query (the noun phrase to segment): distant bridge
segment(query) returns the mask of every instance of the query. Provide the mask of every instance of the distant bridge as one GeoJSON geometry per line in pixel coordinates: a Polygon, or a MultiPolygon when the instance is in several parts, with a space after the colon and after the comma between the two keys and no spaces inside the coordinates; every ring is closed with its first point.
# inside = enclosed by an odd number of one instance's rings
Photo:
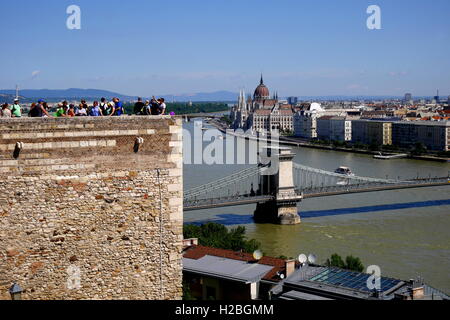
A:
{"type": "Polygon", "coordinates": [[[255,213],[255,218],[262,221],[266,220],[286,224],[293,224],[301,222],[297,212],[297,203],[304,199],[339,195],[386,191],[415,188],[420,188],[438,186],[450,186],[450,177],[418,178],[403,180],[372,178],[374,177],[349,176],[293,163],[292,160],[294,156],[289,148],[277,148],[280,168],[275,175],[263,175],[267,168],[261,165],[247,168],[218,180],[187,190],[184,195],[184,210],[186,211],[252,204],[257,204],[257,209],[255,213]]]}
{"type": "Polygon", "coordinates": [[[216,115],[207,113],[198,113],[196,114],[191,114],[179,115],[184,119],[187,121],[198,118],[203,118],[208,119],[206,118],[215,119],[220,119],[224,116],[220,115],[216,115]]]}

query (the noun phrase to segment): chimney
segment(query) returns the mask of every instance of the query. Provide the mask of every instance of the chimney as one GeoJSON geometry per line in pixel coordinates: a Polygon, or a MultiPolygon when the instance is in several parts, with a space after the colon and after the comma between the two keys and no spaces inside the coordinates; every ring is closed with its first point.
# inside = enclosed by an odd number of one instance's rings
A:
{"type": "Polygon", "coordinates": [[[421,287],[416,287],[412,288],[411,292],[412,300],[420,300],[424,298],[424,290],[423,286],[421,287]]]}
{"type": "Polygon", "coordinates": [[[183,247],[185,248],[194,246],[198,246],[198,238],[194,238],[190,239],[184,239],[183,242],[183,247]]]}
{"type": "Polygon", "coordinates": [[[295,270],[296,260],[286,260],[286,278],[288,277],[295,272],[295,270]]]}

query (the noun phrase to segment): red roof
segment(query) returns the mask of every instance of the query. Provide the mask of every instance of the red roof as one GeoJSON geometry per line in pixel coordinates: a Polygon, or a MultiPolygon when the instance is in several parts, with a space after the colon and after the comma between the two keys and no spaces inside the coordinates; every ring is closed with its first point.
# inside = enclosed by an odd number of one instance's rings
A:
{"type": "Polygon", "coordinates": [[[271,114],[271,110],[265,109],[259,109],[254,112],[256,114],[254,115],[267,116],[271,114]]]}
{"type": "Polygon", "coordinates": [[[280,110],[280,115],[285,115],[289,116],[293,115],[293,113],[291,109],[287,110],[281,110],[280,108],[279,112],[280,110]]]}
{"type": "Polygon", "coordinates": [[[183,257],[189,259],[198,260],[207,255],[242,261],[251,262],[260,264],[264,265],[273,266],[273,269],[266,274],[263,278],[265,280],[276,281],[280,281],[280,279],[277,275],[277,272],[285,272],[286,268],[286,261],[282,259],[269,257],[265,256],[258,261],[255,260],[252,254],[241,252],[236,252],[231,250],[219,249],[210,247],[200,246],[201,245],[189,247],[184,253],[183,257]]]}

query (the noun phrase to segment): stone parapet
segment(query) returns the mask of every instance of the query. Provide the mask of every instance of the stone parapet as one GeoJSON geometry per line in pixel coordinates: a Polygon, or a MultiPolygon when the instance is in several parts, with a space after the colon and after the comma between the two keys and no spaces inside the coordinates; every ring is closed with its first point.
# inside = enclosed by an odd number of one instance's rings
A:
{"type": "Polygon", "coordinates": [[[27,300],[71,299],[180,299],[182,292],[182,229],[183,225],[182,206],[183,193],[181,133],[182,121],[171,117],[152,117],[147,117],[0,119],[0,299],[10,299],[8,288],[16,281],[24,290],[22,297],[27,300]]]}

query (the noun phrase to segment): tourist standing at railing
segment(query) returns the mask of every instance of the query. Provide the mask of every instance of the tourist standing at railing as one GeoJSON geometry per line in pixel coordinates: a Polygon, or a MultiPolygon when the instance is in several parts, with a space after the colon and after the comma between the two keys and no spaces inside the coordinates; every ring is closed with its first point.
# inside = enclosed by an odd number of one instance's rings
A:
{"type": "Polygon", "coordinates": [[[106,116],[112,116],[114,115],[115,107],[115,103],[113,102],[109,102],[108,104],[107,102],[106,108],[104,113],[103,111],[103,115],[106,116]]]}
{"type": "Polygon", "coordinates": [[[55,114],[56,117],[64,117],[68,116],[69,106],[67,101],[63,101],[63,102],[58,104],[58,106],[57,110],[55,114]]]}
{"type": "Polygon", "coordinates": [[[5,118],[11,118],[11,113],[12,115],[10,108],[9,109],[9,104],[6,103],[2,105],[0,112],[0,117],[5,118]]]}
{"type": "MultiPolygon", "coordinates": [[[[50,110],[50,108],[47,102],[44,101],[42,107],[43,105],[43,107],[48,113],[50,110]]],[[[51,115],[47,114],[49,113],[45,114],[44,113],[43,117],[47,117],[51,115]]]]}
{"type": "Polygon", "coordinates": [[[160,98],[159,100],[158,98],[160,113],[160,115],[165,115],[166,109],[165,99],[164,98],[160,98]]]}
{"type": "Polygon", "coordinates": [[[84,99],[80,101],[83,106],[83,108],[87,110],[88,109],[88,105],[86,101],[86,99],[85,101],[84,99]]]}
{"type": "Polygon", "coordinates": [[[76,111],[76,116],[87,116],[88,114],[88,110],[89,106],[88,105],[86,102],[86,100],[82,99],[80,102],[80,103],[77,110],[76,111]]]}
{"type": "Polygon", "coordinates": [[[55,114],[56,117],[66,117],[67,115],[67,109],[64,105],[63,103],[59,103],[58,106],[57,110],[55,114]]]}
{"type": "Polygon", "coordinates": [[[79,106],[79,107],[75,114],[77,116],[88,116],[87,105],[83,103],[82,102],[79,106]]]}
{"type": "Polygon", "coordinates": [[[125,114],[123,106],[123,104],[120,100],[119,98],[114,98],[113,101],[115,105],[115,109],[113,115],[116,116],[121,116],[125,114]]]}
{"type": "Polygon", "coordinates": [[[67,116],[70,117],[75,117],[76,113],[75,115],[75,106],[74,104],[70,104],[69,107],[68,111],[67,112],[67,116]]]}
{"type": "Polygon", "coordinates": [[[144,115],[151,115],[151,105],[150,100],[146,100],[145,105],[143,111],[144,109],[144,115]]]}
{"type": "Polygon", "coordinates": [[[30,106],[30,108],[28,114],[29,118],[31,115],[31,110],[32,110],[36,107],[36,103],[32,103],[30,106]]]}
{"type": "Polygon", "coordinates": [[[103,114],[101,108],[99,106],[99,102],[94,100],[92,108],[91,107],[89,115],[95,117],[103,116],[103,114]]]}
{"type": "Polygon", "coordinates": [[[30,117],[43,117],[45,116],[50,117],[50,116],[47,110],[45,109],[44,104],[46,104],[44,100],[41,99],[37,102],[39,103],[34,106],[36,107],[31,108],[29,114],[30,117]]]}
{"type": "Polygon", "coordinates": [[[134,110],[133,110],[135,115],[145,115],[145,111],[144,109],[145,105],[142,101],[142,98],[139,97],[137,100],[137,101],[134,106],[134,110]]]}
{"type": "Polygon", "coordinates": [[[151,108],[151,115],[159,115],[160,113],[159,104],[155,97],[153,97],[151,101],[151,105],[150,110],[151,108]]]}
{"type": "Polygon", "coordinates": [[[106,113],[107,107],[108,109],[108,104],[106,100],[106,98],[102,97],[100,101],[100,105],[99,107],[101,110],[102,111],[102,115],[107,115],[106,113]]]}
{"type": "Polygon", "coordinates": [[[14,99],[14,103],[11,107],[10,109],[12,114],[12,117],[16,117],[18,118],[22,117],[22,109],[19,103],[19,99],[15,98],[17,99],[14,99]]]}

